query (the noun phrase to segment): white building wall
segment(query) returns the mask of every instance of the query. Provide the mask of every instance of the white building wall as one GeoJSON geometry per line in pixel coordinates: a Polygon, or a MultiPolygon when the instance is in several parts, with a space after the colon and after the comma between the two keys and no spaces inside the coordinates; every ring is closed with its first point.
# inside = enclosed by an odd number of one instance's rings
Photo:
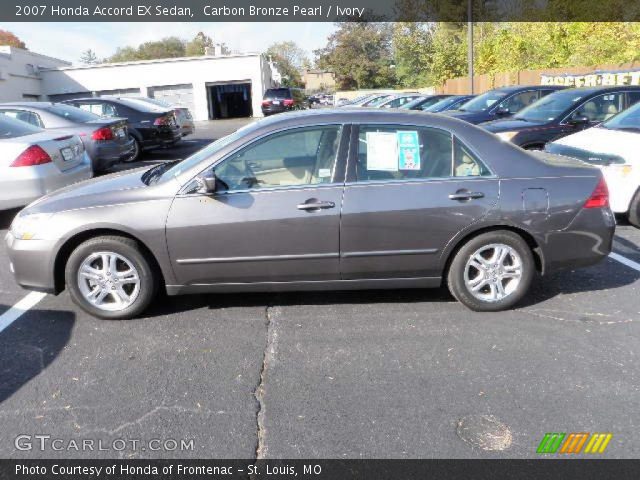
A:
{"type": "Polygon", "coordinates": [[[195,111],[191,113],[197,121],[209,119],[208,106],[207,84],[226,83],[251,83],[252,110],[254,116],[261,116],[261,102],[264,91],[271,86],[271,78],[267,71],[268,65],[260,54],[246,54],[217,57],[207,56],[119,63],[56,69],[42,71],[43,91],[46,95],[56,95],[86,92],[90,94],[95,91],[138,88],[141,95],[147,96],[151,87],[187,84],[192,84],[195,111]]]}
{"type": "Polygon", "coordinates": [[[70,63],[65,61],[32,52],[18,48],[7,46],[0,46],[0,102],[16,101],[20,101],[24,99],[23,95],[39,97],[43,95],[42,86],[42,78],[39,72],[42,68],[53,68],[70,65],[70,63]]]}

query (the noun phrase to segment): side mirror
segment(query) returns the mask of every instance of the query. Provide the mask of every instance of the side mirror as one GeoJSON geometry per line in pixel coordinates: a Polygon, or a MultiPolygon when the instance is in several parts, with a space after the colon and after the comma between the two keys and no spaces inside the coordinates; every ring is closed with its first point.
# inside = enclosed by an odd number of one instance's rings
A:
{"type": "Polygon", "coordinates": [[[590,121],[588,117],[587,117],[583,114],[579,112],[575,112],[569,119],[568,123],[575,126],[588,124],[590,121]]]}
{"type": "Polygon", "coordinates": [[[511,111],[507,108],[503,107],[499,107],[495,112],[497,116],[506,116],[511,114],[511,111]]]}
{"type": "Polygon", "coordinates": [[[203,194],[212,194],[224,189],[221,181],[217,177],[214,170],[205,173],[200,176],[196,177],[197,188],[197,192],[203,194]]]}

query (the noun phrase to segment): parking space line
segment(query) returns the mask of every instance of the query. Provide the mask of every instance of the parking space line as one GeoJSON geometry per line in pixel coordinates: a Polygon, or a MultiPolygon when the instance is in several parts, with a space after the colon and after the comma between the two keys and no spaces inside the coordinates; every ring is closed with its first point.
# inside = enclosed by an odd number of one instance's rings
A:
{"type": "Polygon", "coordinates": [[[638,263],[623,256],[614,252],[609,253],[609,257],[616,261],[625,265],[640,272],[640,263],[638,263]]]}
{"type": "Polygon", "coordinates": [[[0,332],[1,332],[19,318],[25,313],[39,303],[47,294],[39,292],[31,292],[23,298],[3,314],[0,317],[0,332]]]}

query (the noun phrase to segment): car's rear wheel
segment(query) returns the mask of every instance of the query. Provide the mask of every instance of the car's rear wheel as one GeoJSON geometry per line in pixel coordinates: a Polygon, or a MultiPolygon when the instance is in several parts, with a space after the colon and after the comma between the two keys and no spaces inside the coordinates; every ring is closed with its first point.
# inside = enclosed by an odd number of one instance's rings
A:
{"type": "Polygon", "coordinates": [[[451,263],[448,274],[449,289],[456,299],[472,310],[477,311],[497,311],[509,309],[522,299],[530,287],[535,271],[535,264],[531,249],[521,236],[511,231],[499,230],[481,234],[471,239],[460,248],[451,263]]]}
{"type": "Polygon", "coordinates": [[[134,137],[132,137],[134,141],[134,145],[133,150],[130,155],[129,155],[122,160],[123,162],[128,163],[134,162],[138,160],[140,158],[142,151],[142,149],[138,140],[134,137]]]}
{"type": "Polygon", "coordinates": [[[102,236],[88,240],[77,247],[69,257],[65,271],[66,284],[74,303],[90,314],[98,318],[115,320],[132,318],[143,312],[148,306],[155,295],[157,282],[153,269],[136,241],[125,237],[113,236],[102,236]]]}
{"type": "Polygon", "coordinates": [[[630,204],[630,208],[628,214],[628,219],[631,224],[640,229],[640,188],[636,193],[630,204]]]}

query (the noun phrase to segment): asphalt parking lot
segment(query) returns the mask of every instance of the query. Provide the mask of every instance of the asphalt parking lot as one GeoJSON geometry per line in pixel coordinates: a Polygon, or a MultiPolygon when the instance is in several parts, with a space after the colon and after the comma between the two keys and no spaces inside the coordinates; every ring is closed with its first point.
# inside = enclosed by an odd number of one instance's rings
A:
{"type": "MultiPolygon", "coordinates": [[[[419,290],[189,296],[159,299],[144,318],[120,322],[98,321],[76,308],[66,294],[46,297],[0,333],[0,458],[151,458],[155,457],[276,458],[532,458],[545,432],[610,432],[614,435],[604,456],[614,458],[640,456],[638,340],[640,336],[640,272],[633,266],[640,262],[640,231],[622,223],[616,232],[615,251],[620,256],[590,268],[563,272],[539,279],[525,303],[515,310],[496,314],[472,313],[453,300],[446,290],[419,290]],[[193,450],[53,451],[17,451],[13,441],[19,434],[51,436],[65,441],[91,439],[111,445],[114,440],[193,439],[193,450]],[[483,450],[499,434],[493,450],[483,450]]],[[[196,134],[177,149],[154,152],[143,163],[183,158],[208,142],[239,127],[240,122],[200,125],[196,134]]],[[[10,277],[5,246],[0,243],[0,315],[26,295],[10,277]]],[[[0,213],[0,236],[4,237],[14,211],[0,213]]]]}

